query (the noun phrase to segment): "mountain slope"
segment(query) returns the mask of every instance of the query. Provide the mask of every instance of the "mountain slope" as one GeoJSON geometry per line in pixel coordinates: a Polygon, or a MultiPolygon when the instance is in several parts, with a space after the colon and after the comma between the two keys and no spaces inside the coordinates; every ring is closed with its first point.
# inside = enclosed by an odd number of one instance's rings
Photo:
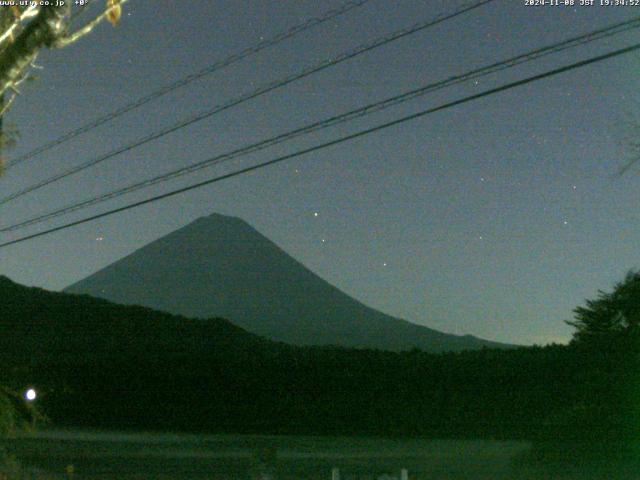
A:
{"type": "Polygon", "coordinates": [[[271,339],[299,345],[336,345],[401,350],[417,347],[431,352],[450,351],[504,346],[469,336],[450,335],[383,314],[358,302],[313,273],[245,222],[237,218],[215,214],[200,219],[149,244],[98,272],[64,290],[70,293],[84,293],[122,304],[135,304],[189,317],[225,317],[246,330],[271,339]]]}
{"type": "Polygon", "coordinates": [[[169,360],[177,358],[210,355],[214,352],[231,349],[236,356],[242,350],[269,349],[277,345],[248,332],[221,318],[197,320],[176,316],[139,306],[123,306],[85,295],[72,295],[19,285],[0,275],[0,333],[0,363],[4,361],[14,364],[28,364],[63,361],[72,363],[76,360],[142,359],[151,360],[158,359],[169,360]]]}

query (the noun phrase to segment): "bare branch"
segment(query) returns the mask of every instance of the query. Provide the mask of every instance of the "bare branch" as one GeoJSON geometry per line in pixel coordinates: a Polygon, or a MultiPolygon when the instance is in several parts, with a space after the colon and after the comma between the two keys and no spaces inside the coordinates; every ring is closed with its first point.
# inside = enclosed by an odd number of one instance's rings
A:
{"type": "Polygon", "coordinates": [[[61,37],[56,41],[54,46],[58,48],[63,48],[77,41],[81,38],[90,33],[98,25],[107,18],[115,11],[120,8],[122,4],[126,3],[129,0],[122,0],[119,2],[114,4],[86,25],[75,32],[61,37]]]}
{"type": "Polygon", "coordinates": [[[7,39],[11,37],[17,28],[25,19],[30,18],[37,15],[37,4],[31,4],[26,10],[21,13],[20,17],[15,19],[11,25],[0,36],[0,45],[7,39]]]}
{"type": "Polygon", "coordinates": [[[36,16],[21,32],[16,39],[10,46],[0,53],[0,95],[22,78],[25,71],[34,60],[39,50],[44,47],[52,47],[57,39],[65,35],[67,30],[70,11],[70,1],[61,6],[42,6],[36,16]]]}
{"type": "MultiPolygon", "coordinates": [[[[4,117],[3,116],[10,107],[14,101],[16,97],[16,96],[15,92],[10,98],[2,107],[0,111],[0,117],[4,117]]],[[[1,131],[0,133],[1,135],[1,131]]]]}

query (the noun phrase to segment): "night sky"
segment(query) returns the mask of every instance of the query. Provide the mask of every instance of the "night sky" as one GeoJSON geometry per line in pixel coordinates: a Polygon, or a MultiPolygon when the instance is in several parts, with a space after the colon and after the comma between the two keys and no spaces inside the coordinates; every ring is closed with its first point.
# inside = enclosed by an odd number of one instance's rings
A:
{"type": "MultiPolygon", "coordinates": [[[[571,310],[601,289],[608,290],[630,269],[640,267],[640,166],[620,178],[616,172],[635,154],[629,145],[637,131],[639,54],[630,54],[440,112],[381,132],[147,206],[0,250],[0,272],[21,283],[59,290],[197,218],[215,212],[241,217],[316,273],[360,301],[387,313],[448,332],[524,344],[568,341],[572,330],[563,323],[572,317],[571,310]]],[[[347,110],[640,14],[640,7],[526,7],[523,0],[499,0],[447,22],[393,43],[199,123],[0,207],[2,226],[254,142],[347,110]]],[[[20,129],[22,138],[9,157],[26,152],[78,126],[241,49],[343,3],[335,0],[130,0],[119,26],[102,25],[90,36],[65,50],[41,52],[39,80],[27,85],[4,120],[20,129]]],[[[449,0],[371,0],[368,4],[282,44],[207,77],[9,170],[0,180],[2,196],[138,138],[150,132],[377,37],[468,3],[449,0]]],[[[635,30],[427,96],[377,114],[64,217],[0,237],[5,241],[248,165],[536,73],[639,41],[635,30]]]]}

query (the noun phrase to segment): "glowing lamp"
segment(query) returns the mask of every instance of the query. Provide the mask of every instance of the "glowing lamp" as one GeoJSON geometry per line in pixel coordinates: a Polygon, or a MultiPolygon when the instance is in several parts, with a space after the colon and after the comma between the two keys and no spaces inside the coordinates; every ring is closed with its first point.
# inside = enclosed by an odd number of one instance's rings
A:
{"type": "Polygon", "coordinates": [[[33,401],[37,398],[37,394],[35,390],[33,389],[29,389],[25,392],[24,397],[27,401],[33,401]]]}

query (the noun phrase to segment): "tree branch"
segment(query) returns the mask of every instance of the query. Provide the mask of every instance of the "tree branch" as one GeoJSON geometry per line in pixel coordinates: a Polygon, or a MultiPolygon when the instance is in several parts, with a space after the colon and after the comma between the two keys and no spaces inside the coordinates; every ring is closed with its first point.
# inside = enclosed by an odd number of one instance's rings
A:
{"type": "Polygon", "coordinates": [[[43,6],[35,17],[16,38],[15,42],[8,46],[0,55],[0,95],[22,78],[24,72],[34,60],[39,50],[44,47],[52,48],[58,39],[66,35],[70,12],[70,1],[61,6],[43,6]]]}
{"type": "Polygon", "coordinates": [[[60,38],[56,41],[54,46],[58,48],[63,48],[77,41],[84,36],[90,33],[98,25],[108,17],[114,10],[121,8],[122,3],[123,5],[128,0],[122,0],[119,2],[114,4],[105,10],[105,11],[83,27],[71,34],[66,35],[60,38]]]}
{"type": "Polygon", "coordinates": [[[15,18],[12,23],[0,36],[0,44],[12,36],[14,32],[17,28],[25,19],[37,14],[36,9],[38,4],[31,4],[27,9],[22,12],[19,18],[15,18]]]}
{"type": "Polygon", "coordinates": [[[0,103],[4,103],[4,105],[1,105],[0,114],[0,135],[3,133],[1,129],[2,125],[2,118],[6,112],[10,107],[15,99],[16,95],[15,92],[5,104],[3,98],[1,102],[0,103]]]}

